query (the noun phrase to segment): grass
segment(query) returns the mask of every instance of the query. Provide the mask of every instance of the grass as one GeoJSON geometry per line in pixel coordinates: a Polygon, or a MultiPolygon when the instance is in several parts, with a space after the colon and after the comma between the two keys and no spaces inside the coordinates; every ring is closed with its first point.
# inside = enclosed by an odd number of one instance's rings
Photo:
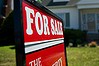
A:
{"type": "Polygon", "coordinates": [[[16,66],[16,63],[15,63],[15,49],[13,49],[14,46],[2,46],[2,47],[0,47],[0,66],[16,66]],[[11,48],[12,48],[12,49],[11,48]]]}
{"type": "MultiPolygon", "coordinates": [[[[99,66],[99,48],[98,47],[94,48],[85,47],[83,48],[67,48],[67,54],[68,66],[99,66]]],[[[15,46],[2,46],[4,47],[0,47],[0,66],[16,66],[15,59],[15,49],[10,49],[14,47],[15,46]]]]}
{"type": "Polygon", "coordinates": [[[82,48],[67,48],[67,59],[68,57],[67,61],[68,59],[68,66],[99,66],[99,48],[93,48],[86,47],[82,48]]]}

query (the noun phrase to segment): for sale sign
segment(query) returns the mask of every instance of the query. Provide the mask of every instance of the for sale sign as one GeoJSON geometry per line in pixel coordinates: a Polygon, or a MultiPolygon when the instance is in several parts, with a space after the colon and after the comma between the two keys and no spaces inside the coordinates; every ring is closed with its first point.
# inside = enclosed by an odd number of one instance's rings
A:
{"type": "MultiPolygon", "coordinates": [[[[64,47],[64,39],[63,30],[62,26],[63,28],[62,20],[55,15],[43,6],[36,2],[32,0],[30,0],[24,1],[26,0],[21,1],[19,0],[19,10],[15,9],[16,10],[15,13],[19,13],[20,14],[19,18],[17,15],[19,14],[14,14],[18,17],[16,17],[19,21],[18,20],[16,24],[15,22],[15,31],[18,35],[16,36],[17,46],[16,44],[17,58],[17,64],[18,66],[22,65],[29,66],[66,66],[66,58],[65,54],[66,55],[64,47]],[[20,27],[17,27],[18,26],[20,27]]],[[[18,7],[17,5],[16,8],[18,7]]],[[[14,21],[16,22],[16,20],[14,21]]]]}

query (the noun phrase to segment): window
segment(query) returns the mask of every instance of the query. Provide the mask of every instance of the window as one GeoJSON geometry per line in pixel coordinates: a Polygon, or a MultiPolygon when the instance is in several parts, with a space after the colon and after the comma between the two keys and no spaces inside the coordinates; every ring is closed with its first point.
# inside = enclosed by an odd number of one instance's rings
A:
{"type": "Polygon", "coordinates": [[[87,14],[82,14],[82,29],[84,30],[88,30],[88,32],[93,32],[91,33],[96,32],[97,32],[97,29],[99,29],[99,12],[98,14],[96,13],[85,13],[87,14]]]}
{"type": "Polygon", "coordinates": [[[97,14],[97,22],[99,25],[99,14],[97,14]]]}
{"type": "Polygon", "coordinates": [[[87,19],[88,17],[87,21],[90,22],[95,22],[95,14],[93,13],[89,14],[87,14],[87,19]]]}
{"type": "Polygon", "coordinates": [[[97,27],[99,31],[99,14],[97,14],[97,27]]]}
{"type": "Polygon", "coordinates": [[[85,24],[87,24],[86,20],[87,22],[86,14],[82,14],[82,29],[85,30],[87,29],[87,25],[85,24]]]}
{"type": "Polygon", "coordinates": [[[65,17],[66,15],[66,27],[70,27],[70,14],[68,13],[66,13],[65,17]]]}
{"type": "Polygon", "coordinates": [[[70,13],[56,13],[57,15],[58,16],[62,19],[64,24],[64,28],[69,27],[70,27],[70,13]]]}
{"type": "Polygon", "coordinates": [[[83,24],[86,24],[86,14],[83,14],[82,17],[83,24]]]}

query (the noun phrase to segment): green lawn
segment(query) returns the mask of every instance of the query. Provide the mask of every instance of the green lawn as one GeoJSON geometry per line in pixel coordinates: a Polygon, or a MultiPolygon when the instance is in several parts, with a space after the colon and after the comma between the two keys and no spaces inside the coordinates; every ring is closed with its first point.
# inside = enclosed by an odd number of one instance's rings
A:
{"type": "MultiPolygon", "coordinates": [[[[87,47],[83,48],[67,48],[67,57],[68,59],[67,58],[68,62],[68,66],[99,66],[99,48],[90,48],[87,47]]],[[[15,49],[10,49],[14,47],[15,46],[3,46],[5,47],[0,47],[0,66],[16,66],[15,59],[15,49]]]]}
{"type": "Polygon", "coordinates": [[[88,48],[84,47],[86,48],[67,48],[67,54],[68,62],[68,66],[99,66],[99,48],[90,48],[86,47],[88,48]]]}
{"type": "Polygon", "coordinates": [[[10,49],[14,47],[15,46],[2,46],[4,47],[0,47],[0,66],[16,66],[15,59],[15,49],[10,49]]]}

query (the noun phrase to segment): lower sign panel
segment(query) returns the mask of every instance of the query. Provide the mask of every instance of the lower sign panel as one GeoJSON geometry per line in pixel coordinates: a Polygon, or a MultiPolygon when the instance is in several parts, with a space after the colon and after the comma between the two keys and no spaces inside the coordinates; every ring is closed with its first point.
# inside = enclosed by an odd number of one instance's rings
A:
{"type": "Polygon", "coordinates": [[[42,50],[40,50],[40,51],[29,54],[26,54],[26,66],[66,66],[66,58],[64,52],[65,51],[64,48],[64,44],[60,44],[55,46],[42,50]]]}

